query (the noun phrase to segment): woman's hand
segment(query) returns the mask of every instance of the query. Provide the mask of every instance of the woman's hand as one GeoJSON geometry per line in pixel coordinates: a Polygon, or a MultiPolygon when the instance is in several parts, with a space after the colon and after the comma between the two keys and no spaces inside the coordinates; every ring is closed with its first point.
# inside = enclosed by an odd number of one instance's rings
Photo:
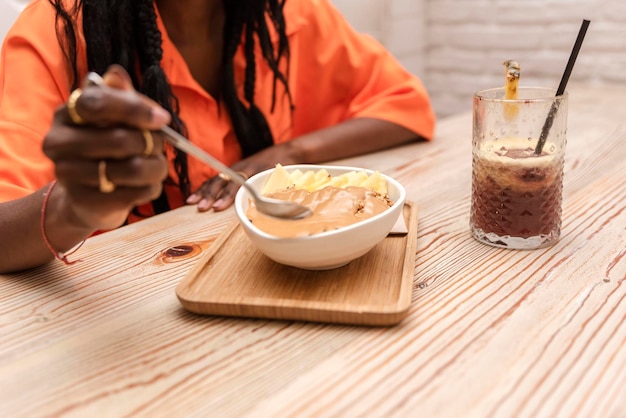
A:
{"type": "MultiPolygon", "coordinates": [[[[232,182],[225,180],[218,176],[216,176],[204,182],[200,188],[189,196],[187,200],[187,204],[197,204],[198,210],[204,212],[212,209],[216,211],[221,211],[230,207],[233,203],[239,186],[232,182]]],[[[288,142],[278,145],[273,146],[257,153],[232,165],[231,168],[247,178],[257,173],[274,167],[278,163],[285,165],[294,164],[298,161],[292,157],[292,144],[288,142]]]]}
{"type": "Polygon", "coordinates": [[[60,108],[56,111],[53,124],[44,141],[43,151],[54,163],[58,183],[52,194],[58,210],[66,211],[68,218],[83,227],[94,230],[113,229],[123,224],[133,207],[151,200],[159,196],[168,171],[167,161],[163,154],[163,142],[156,130],[169,123],[170,115],[156,103],[135,91],[129,76],[121,66],[112,66],[104,76],[105,86],[97,87],[85,87],[75,103],[60,108]]]}

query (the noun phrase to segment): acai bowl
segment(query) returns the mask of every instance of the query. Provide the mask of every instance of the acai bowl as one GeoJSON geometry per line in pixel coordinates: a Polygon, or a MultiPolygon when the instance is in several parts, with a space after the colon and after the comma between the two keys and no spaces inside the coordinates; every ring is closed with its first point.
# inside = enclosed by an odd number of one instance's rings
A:
{"type": "MultiPolygon", "coordinates": [[[[399,182],[391,177],[373,170],[358,167],[302,164],[301,165],[279,166],[259,173],[251,177],[247,182],[262,194],[267,194],[268,181],[276,183],[277,173],[283,181],[286,174],[303,173],[299,179],[300,183],[307,184],[312,172],[322,178],[326,175],[331,181],[331,188],[343,188],[353,194],[361,191],[348,188],[352,185],[332,184],[333,180],[343,180],[347,178],[356,183],[355,187],[366,188],[365,185],[377,184],[381,187],[373,186],[375,196],[365,193],[367,199],[386,201],[387,206],[383,210],[345,226],[332,227],[327,225],[315,232],[297,236],[280,236],[284,230],[298,229],[296,223],[307,220],[282,220],[288,223],[273,231],[262,230],[260,219],[253,217],[255,208],[251,208],[250,195],[244,187],[240,188],[235,199],[235,212],[245,233],[255,247],[262,253],[276,262],[293,267],[310,270],[326,270],[341,267],[358,258],[365,255],[386,237],[401,214],[406,197],[406,190],[399,182]]],[[[323,194],[317,200],[340,198],[347,199],[345,193],[333,191],[326,186],[323,194]]],[[[351,198],[361,204],[360,193],[358,198],[351,198]]],[[[364,203],[365,211],[369,209],[369,203],[364,203]]],[[[379,205],[374,200],[371,205],[379,205]]]]}

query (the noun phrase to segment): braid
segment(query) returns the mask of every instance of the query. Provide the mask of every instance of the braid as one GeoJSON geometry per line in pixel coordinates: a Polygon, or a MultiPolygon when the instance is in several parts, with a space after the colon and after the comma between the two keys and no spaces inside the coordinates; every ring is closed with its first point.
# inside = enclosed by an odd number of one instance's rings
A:
{"type": "Polygon", "coordinates": [[[290,57],[288,40],[286,36],[286,24],[283,12],[285,1],[270,0],[268,3],[269,16],[273,24],[279,35],[278,49],[274,56],[274,51],[270,36],[265,25],[260,26],[259,36],[264,58],[274,73],[271,111],[274,111],[277,81],[279,81],[285,86],[291,109],[293,110],[293,102],[288,85],[287,78],[289,74],[290,57]],[[287,67],[284,75],[280,70],[278,64],[283,57],[285,57],[287,67]]]}
{"type": "Polygon", "coordinates": [[[234,66],[234,57],[237,53],[244,24],[243,18],[239,15],[232,13],[233,4],[235,2],[225,2],[226,17],[224,29],[224,43],[222,64],[223,68],[222,78],[223,78],[222,95],[227,108],[228,108],[235,132],[242,149],[242,156],[250,155],[249,147],[246,146],[245,139],[252,136],[251,128],[247,120],[245,106],[238,98],[235,81],[234,66]]]}
{"type": "Polygon", "coordinates": [[[246,26],[245,49],[246,64],[244,84],[244,97],[248,103],[247,118],[251,126],[256,132],[256,138],[252,137],[242,138],[240,141],[244,155],[250,155],[261,149],[271,146],[273,143],[273,138],[269,127],[262,113],[254,103],[254,98],[256,75],[256,64],[254,50],[255,43],[254,36],[255,29],[252,23],[249,22],[246,26]]]}
{"type": "Polygon", "coordinates": [[[60,45],[65,57],[66,61],[71,64],[69,70],[72,90],[78,87],[79,81],[79,77],[78,70],[76,65],[77,55],[76,29],[74,23],[77,12],[82,6],[82,0],[77,0],[75,6],[70,10],[65,9],[59,0],[48,0],[56,12],[55,28],[60,45]]]}
{"type": "MultiPolygon", "coordinates": [[[[162,44],[162,37],[157,25],[154,7],[152,0],[134,0],[137,10],[135,14],[136,18],[135,24],[141,29],[137,33],[139,65],[142,80],[139,91],[152,98],[172,114],[172,127],[186,137],[186,130],[183,122],[179,117],[179,107],[177,98],[173,94],[165,74],[160,64],[163,55],[162,44]]],[[[176,149],[174,163],[179,179],[179,187],[184,197],[190,195],[190,186],[187,155],[183,152],[176,149]]]]}
{"type": "Polygon", "coordinates": [[[254,28],[252,25],[248,24],[245,29],[245,56],[247,65],[245,69],[244,92],[244,96],[248,103],[253,103],[254,99],[255,84],[256,68],[256,64],[254,52],[254,46],[255,42],[254,37],[254,28]]]}
{"type": "MultiPolygon", "coordinates": [[[[83,0],[83,21],[91,24],[84,24],[83,28],[85,39],[91,39],[91,44],[87,50],[87,56],[88,70],[97,72],[103,75],[109,63],[113,62],[112,49],[112,29],[110,23],[109,12],[109,7],[104,8],[99,5],[97,0],[83,0]]],[[[105,4],[109,2],[105,0],[105,4]]]]}
{"type": "Polygon", "coordinates": [[[284,86],[291,105],[292,101],[286,76],[279,70],[279,64],[282,58],[286,57],[288,62],[289,51],[283,14],[284,0],[270,0],[266,2],[251,0],[244,6],[230,2],[225,2],[226,17],[225,34],[225,44],[223,60],[224,72],[224,100],[230,113],[234,128],[244,157],[251,155],[273,144],[273,136],[265,118],[254,102],[254,91],[256,70],[255,47],[255,34],[259,41],[263,56],[274,75],[272,94],[272,112],[275,105],[276,84],[279,80],[284,86]],[[245,29],[244,50],[246,61],[244,88],[244,97],[247,102],[247,108],[238,96],[234,78],[234,60],[239,44],[245,29]],[[266,12],[279,34],[278,50],[274,50],[266,20],[266,12]]]}
{"type": "Polygon", "coordinates": [[[115,0],[119,5],[117,12],[116,18],[108,20],[113,23],[111,38],[111,45],[112,51],[116,51],[117,55],[113,60],[106,64],[108,66],[111,62],[115,62],[127,69],[127,71],[131,78],[135,86],[139,84],[136,71],[132,70],[136,67],[136,57],[135,53],[137,46],[134,34],[133,21],[133,4],[125,1],[115,0]]]}

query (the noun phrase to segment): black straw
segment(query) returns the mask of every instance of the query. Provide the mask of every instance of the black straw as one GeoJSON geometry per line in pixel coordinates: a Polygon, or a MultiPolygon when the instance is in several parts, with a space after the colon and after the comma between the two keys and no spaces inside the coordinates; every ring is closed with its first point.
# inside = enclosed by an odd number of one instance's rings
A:
{"type": "MultiPolygon", "coordinates": [[[[571,53],[567,64],[556,93],[556,97],[563,95],[574,65],[586,34],[590,21],[588,20],[583,20],[576,40],[571,53]]],[[[547,137],[552,125],[558,109],[558,101],[554,101],[552,105],[542,129],[538,142],[535,149],[535,154],[540,155],[547,139],[547,137]]]]}

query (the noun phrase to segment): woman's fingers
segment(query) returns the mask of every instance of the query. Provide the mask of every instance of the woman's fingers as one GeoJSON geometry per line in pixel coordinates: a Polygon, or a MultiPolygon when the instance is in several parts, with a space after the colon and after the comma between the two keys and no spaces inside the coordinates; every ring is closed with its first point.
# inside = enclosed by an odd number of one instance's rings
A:
{"type": "Polygon", "coordinates": [[[75,127],[60,125],[48,133],[43,146],[44,153],[51,159],[74,159],[78,158],[99,159],[123,159],[140,155],[148,156],[163,154],[163,143],[162,134],[157,131],[142,131],[123,127],[99,128],[93,126],[75,127]]]}
{"type": "Polygon", "coordinates": [[[110,87],[122,90],[133,90],[134,88],[131,79],[129,75],[123,67],[117,64],[114,64],[109,67],[107,71],[103,76],[104,84],[110,87]]]}
{"type": "Polygon", "coordinates": [[[168,112],[155,102],[135,91],[130,78],[121,66],[112,66],[104,76],[105,85],[85,87],[79,94],[73,93],[68,103],[55,111],[53,128],[48,133],[44,142],[44,151],[51,159],[96,158],[106,158],[121,159],[136,155],[152,155],[161,153],[163,149],[162,136],[157,133],[159,129],[170,122],[171,118],[168,112]]]}
{"type": "Polygon", "coordinates": [[[226,209],[231,206],[234,202],[236,194],[239,188],[240,187],[231,182],[225,187],[217,200],[213,203],[212,207],[214,211],[221,211],[226,209]]]}
{"type": "MultiPolygon", "coordinates": [[[[140,129],[149,129],[154,130],[159,129],[170,122],[170,114],[155,102],[133,90],[123,90],[102,86],[93,86],[84,88],[79,96],[74,102],[73,106],[75,111],[82,120],[81,124],[90,124],[98,126],[123,125],[140,129]]],[[[58,109],[55,113],[55,121],[61,124],[75,124],[67,105],[58,109]]]]}
{"type": "Polygon", "coordinates": [[[143,129],[157,130],[171,121],[171,115],[156,102],[135,91],[130,76],[120,65],[112,65],[103,76],[103,85],[93,86],[86,86],[73,92],[67,104],[58,109],[55,115],[55,121],[60,124],[77,125],[93,124],[98,126],[121,125],[143,129]]]}
{"type": "Polygon", "coordinates": [[[152,184],[160,184],[167,176],[168,172],[165,157],[160,154],[149,158],[141,157],[134,157],[124,160],[87,160],[83,159],[75,160],[61,160],[56,162],[56,178],[65,183],[73,182],[96,188],[100,186],[103,176],[117,187],[143,187],[152,184]],[[102,173],[100,166],[104,162],[104,169],[102,173]]]}
{"type": "Polygon", "coordinates": [[[220,211],[225,209],[233,204],[236,193],[239,188],[235,183],[225,180],[218,176],[216,176],[206,181],[196,192],[194,192],[187,200],[187,204],[196,204],[199,211],[204,212],[212,209],[216,211],[220,211]]]}
{"type": "Polygon", "coordinates": [[[218,176],[216,176],[204,182],[202,186],[188,199],[188,203],[193,204],[197,204],[198,211],[204,212],[211,209],[215,201],[217,201],[223,189],[227,182],[218,176]]]}

